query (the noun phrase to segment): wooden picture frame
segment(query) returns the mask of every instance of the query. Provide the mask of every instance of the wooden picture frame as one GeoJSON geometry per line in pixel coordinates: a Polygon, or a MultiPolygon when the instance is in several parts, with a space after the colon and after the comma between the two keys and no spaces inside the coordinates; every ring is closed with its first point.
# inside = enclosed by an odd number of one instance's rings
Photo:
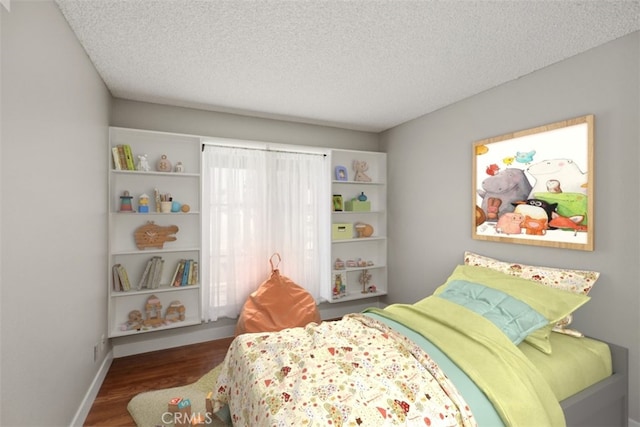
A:
{"type": "Polygon", "coordinates": [[[575,118],[477,141],[473,143],[472,180],[473,199],[472,220],[472,239],[592,251],[594,230],[594,173],[593,147],[594,141],[594,114],[575,118]]]}

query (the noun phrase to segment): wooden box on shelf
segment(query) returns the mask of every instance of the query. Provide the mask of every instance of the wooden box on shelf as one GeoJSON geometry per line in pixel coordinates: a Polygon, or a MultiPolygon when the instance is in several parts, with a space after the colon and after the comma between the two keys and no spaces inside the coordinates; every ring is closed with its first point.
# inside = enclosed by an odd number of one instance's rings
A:
{"type": "Polygon", "coordinates": [[[332,239],[337,240],[352,239],[354,235],[353,228],[353,224],[349,223],[334,223],[332,226],[332,239]]]}

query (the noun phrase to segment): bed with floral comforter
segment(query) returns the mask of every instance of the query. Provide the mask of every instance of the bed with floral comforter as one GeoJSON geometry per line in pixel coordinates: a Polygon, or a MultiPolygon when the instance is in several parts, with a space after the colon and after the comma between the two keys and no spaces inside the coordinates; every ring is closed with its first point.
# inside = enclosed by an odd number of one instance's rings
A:
{"type": "Polygon", "coordinates": [[[228,423],[238,426],[357,426],[361,425],[470,426],[477,425],[564,426],[565,418],[557,398],[541,373],[517,346],[525,340],[546,340],[555,323],[588,301],[588,297],[550,288],[525,280],[471,266],[458,266],[447,282],[426,298],[413,304],[394,304],[383,309],[371,308],[362,313],[348,315],[338,321],[309,324],[305,327],[287,329],[277,332],[245,334],[237,337],[231,345],[211,397],[213,412],[228,423]],[[461,372],[451,377],[451,365],[461,372]],[[447,362],[446,372],[441,367],[441,362],[447,362]]]}

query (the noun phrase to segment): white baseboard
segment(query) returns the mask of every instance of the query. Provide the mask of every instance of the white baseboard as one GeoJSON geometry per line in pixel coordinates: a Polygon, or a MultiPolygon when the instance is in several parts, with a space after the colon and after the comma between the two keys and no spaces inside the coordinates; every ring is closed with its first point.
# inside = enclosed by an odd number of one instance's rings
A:
{"type": "Polygon", "coordinates": [[[89,413],[97,395],[113,361],[113,351],[110,351],[105,357],[99,369],[81,403],[70,425],[72,427],[82,427],[89,413]]]}

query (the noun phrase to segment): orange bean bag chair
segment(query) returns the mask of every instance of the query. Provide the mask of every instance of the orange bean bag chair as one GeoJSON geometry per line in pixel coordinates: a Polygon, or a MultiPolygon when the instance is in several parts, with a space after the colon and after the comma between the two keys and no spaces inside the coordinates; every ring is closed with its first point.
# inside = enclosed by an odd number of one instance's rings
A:
{"type": "Polygon", "coordinates": [[[238,320],[235,331],[236,336],[244,333],[261,332],[271,332],[293,327],[301,327],[313,322],[319,323],[321,321],[320,314],[315,301],[309,293],[290,279],[280,274],[276,264],[275,269],[272,261],[274,257],[278,256],[278,265],[281,260],[280,255],[276,253],[269,260],[272,271],[270,278],[261,284],[248,298],[244,305],[238,320]]]}

